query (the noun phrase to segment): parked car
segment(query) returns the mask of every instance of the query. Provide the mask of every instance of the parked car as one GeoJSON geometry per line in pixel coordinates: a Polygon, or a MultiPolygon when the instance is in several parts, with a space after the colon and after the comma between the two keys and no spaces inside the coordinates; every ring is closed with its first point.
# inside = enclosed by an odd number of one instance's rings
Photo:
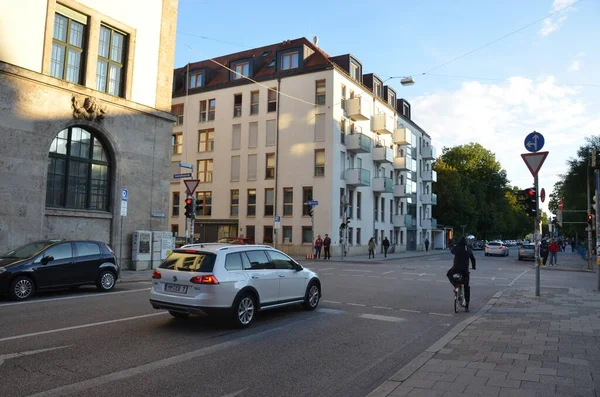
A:
{"type": "Polygon", "coordinates": [[[535,245],[533,244],[523,244],[520,248],[518,252],[518,260],[523,260],[527,259],[531,260],[535,260],[535,245]]]}
{"type": "Polygon", "coordinates": [[[192,314],[210,314],[226,313],[238,327],[247,327],[252,323],[258,311],[294,304],[301,304],[306,310],[315,310],[321,298],[321,282],[317,274],[301,265],[284,253],[269,246],[259,245],[238,245],[201,244],[182,249],[176,249],[152,274],[153,283],[150,294],[150,303],[156,309],[168,310],[171,315],[177,318],[184,318],[192,314]]]}
{"type": "Polygon", "coordinates": [[[232,244],[245,245],[254,244],[254,239],[249,238],[237,237],[227,237],[217,240],[218,243],[225,243],[232,244]]]}
{"type": "Polygon", "coordinates": [[[509,255],[509,249],[503,242],[499,241],[493,241],[487,243],[484,249],[485,255],[486,256],[494,255],[507,256],[509,255]]]}
{"type": "Polygon", "coordinates": [[[33,296],[36,290],[77,287],[88,284],[95,284],[100,291],[109,291],[113,289],[120,274],[120,269],[113,251],[107,244],[96,241],[45,240],[27,244],[5,254],[0,257],[0,295],[7,295],[14,300],[25,300],[33,296]]]}
{"type": "Polygon", "coordinates": [[[473,242],[471,247],[473,251],[474,250],[483,250],[485,246],[485,245],[484,241],[480,240],[478,240],[473,242]]]}

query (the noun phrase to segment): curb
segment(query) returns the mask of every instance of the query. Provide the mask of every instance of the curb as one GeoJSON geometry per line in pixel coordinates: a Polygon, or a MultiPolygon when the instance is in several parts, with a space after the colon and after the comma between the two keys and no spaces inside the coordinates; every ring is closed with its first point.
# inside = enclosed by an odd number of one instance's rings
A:
{"type": "Polygon", "coordinates": [[[493,295],[491,299],[474,315],[460,322],[456,325],[446,334],[431,346],[412,360],[386,381],[365,397],[387,397],[399,386],[420,368],[438,352],[442,349],[452,340],[462,332],[465,328],[488,312],[506,290],[501,290],[493,295]]]}
{"type": "MultiPolygon", "coordinates": [[[[573,272],[581,272],[596,273],[596,271],[592,269],[593,270],[583,268],[579,269],[559,268],[542,266],[540,270],[554,271],[573,272]]],[[[532,268],[535,269],[535,266],[532,268]]]]}
{"type": "MultiPolygon", "coordinates": [[[[450,252],[445,250],[440,250],[440,252],[429,254],[415,255],[399,257],[394,258],[390,257],[385,257],[373,259],[377,262],[388,261],[399,260],[428,257],[446,253],[450,254],[450,252]]],[[[341,263],[350,262],[362,262],[358,260],[353,260],[351,259],[347,260],[333,259],[326,260],[320,260],[325,262],[337,262],[341,263]]],[[[364,260],[370,262],[370,259],[366,259],[364,260]]],[[[354,257],[349,257],[352,258],[354,257]]]]}

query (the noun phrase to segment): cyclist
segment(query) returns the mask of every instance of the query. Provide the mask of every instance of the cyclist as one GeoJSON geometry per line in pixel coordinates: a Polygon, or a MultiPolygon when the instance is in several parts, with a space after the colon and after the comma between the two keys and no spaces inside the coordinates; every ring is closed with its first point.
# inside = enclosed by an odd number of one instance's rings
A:
{"type": "Polygon", "coordinates": [[[457,244],[453,247],[451,251],[454,256],[454,260],[452,268],[449,269],[447,273],[447,277],[453,286],[455,286],[455,282],[453,278],[454,274],[459,274],[462,276],[462,280],[464,287],[465,299],[466,305],[465,310],[469,311],[470,292],[469,275],[469,260],[471,263],[473,271],[476,269],[476,260],[470,247],[467,246],[467,241],[464,235],[459,240],[457,244]]]}

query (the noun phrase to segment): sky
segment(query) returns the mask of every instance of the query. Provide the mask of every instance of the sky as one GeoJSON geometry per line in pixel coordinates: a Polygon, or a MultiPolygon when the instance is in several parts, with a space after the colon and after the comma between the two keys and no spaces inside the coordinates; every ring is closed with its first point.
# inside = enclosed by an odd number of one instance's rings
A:
{"type": "Polygon", "coordinates": [[[179,0],[175,66],[180,67],[188,63],[300,37],[319,37],[319,46],[331,56],[351,53],[363,63],[363,73],[375,73],[382,78],[412,76],[416,83],[408,87],[400,86],[400,78],[386,82],[411,103],[413,121],[425,129],[441,155],[442,148],[477,142],[493,152],[507,173],[511,184],[524,188],[533,186],[533,178],[519,155],[526,152],[523,139],[535,129],[545,137],[544,150],[549,154],[539,174],[539,187],[545,188],[547,197],[552,193],[554,184],[567,169],[567,159],[574,158],[585,137],[600,134],[600,37],[600,0],[504,0],[500,1],[456,0],[450,2],[442,0],[374,0],[369,2],[352,0],[309,0],[289,3],[271,0],[257,2],[218,2],[206,0],[179,0]]]}

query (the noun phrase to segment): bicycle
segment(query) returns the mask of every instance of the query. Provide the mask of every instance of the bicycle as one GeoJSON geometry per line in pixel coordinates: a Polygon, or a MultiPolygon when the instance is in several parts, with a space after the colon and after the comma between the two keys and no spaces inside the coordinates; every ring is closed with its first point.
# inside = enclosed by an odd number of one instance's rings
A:
{"type": "Polygon", "coordinates": [[[455,281],[454,296],[455,296],[454,303],[454,312],[458,314],[458,307],[464,307],[466,312],[466,302],[464,294],[464,288],[463,279],[461,274],[454,274],[453,277],[455,281]]]}

